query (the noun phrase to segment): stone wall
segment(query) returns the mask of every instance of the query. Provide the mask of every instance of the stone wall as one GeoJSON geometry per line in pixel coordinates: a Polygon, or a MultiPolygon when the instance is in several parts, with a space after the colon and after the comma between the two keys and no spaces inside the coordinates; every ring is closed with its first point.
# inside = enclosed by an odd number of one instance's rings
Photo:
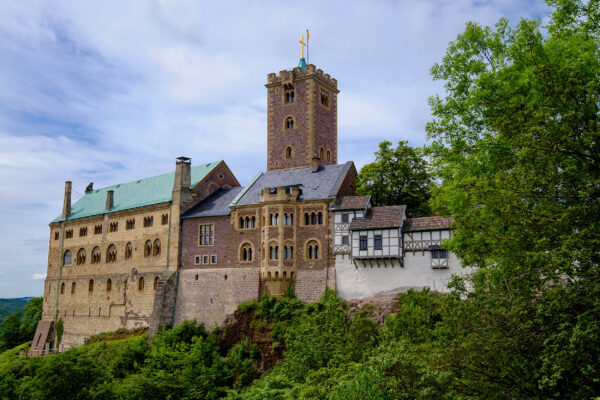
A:
{"type": "Polygon", "coordinates": [[[196,319],[199,323],[203,323],[209,331],[215,324],[220,325],[225,319],[228,314],[232,314],[239,305],[247,301],[258,298],[259,294],[259,268],[253,267],[235,267],[231,268],[208,268],[197,269],[189,268],[181,270],[178,288],[175,322],[176,326],[184,320],[196,319]]]}

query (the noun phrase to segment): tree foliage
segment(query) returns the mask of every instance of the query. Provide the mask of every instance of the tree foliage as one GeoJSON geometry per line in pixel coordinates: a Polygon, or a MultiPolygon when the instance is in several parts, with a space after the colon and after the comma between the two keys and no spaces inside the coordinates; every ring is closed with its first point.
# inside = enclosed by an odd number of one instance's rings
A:
{"type": "Polygon", "coordinates": [[[357,178],[357,193],[365,195],[371,195],[372,202],[376,205],[407,205],[407,210],[413,216],[429,215],[430,211],[429,205],[431,178],[427,170],[427,164],[420,149],[409,146],[406,141],[400,141],[397,147],[393,149],[391,141],[384,141],[379,144],[379,149],[375,154],[375,161],[362,167],[357,178]]]}
{"type": "Polygon", "coordinates": [[[600,10],[598,1],[557,0],[548,2],[555,7],[547,27],[542,27],[540,20],[522,20],[513,27],[503,18],[492,28],[470,23],[449,47],[443,61],[432,68],[433,78],[445,81],[446,96],[430,98],[434,118],[426,127],[433,144],[428,148],[434,170],[443,182],[433,195],[434,207],[455,217],[454,234],[449,246],[469,265],[476,269],[467,301],[457,302],[456,315],[466,321],[455,325],[461,334],[461,344],[456,348],[454,368],[466,390],[474,395],[491,398],[587,398],[599,391],[600,355],[600,334],[593,328],[599,325],[600,201],[600,10]]]}
{"type": "Polygon", "coordinates": [[[43,301],[41,297],[30,298],[25,306],[24,310],[13,313],[4,319],[0,327],[0,352],[16,346],[33,338],[38,322],[41,318],[43,305],[43,301]]]}

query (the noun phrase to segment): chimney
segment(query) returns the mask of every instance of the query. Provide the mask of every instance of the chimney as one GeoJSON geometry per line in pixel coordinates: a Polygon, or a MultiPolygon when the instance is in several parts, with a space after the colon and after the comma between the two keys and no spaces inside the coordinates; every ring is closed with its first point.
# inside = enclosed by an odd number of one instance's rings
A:
{"type": "Polygon", "coordinates": [[[313,157],[311,160],[311,164],[312,172],[314,173],[318,171],[320,167],[320,158],[316,157],[313,157]]]}
{"type": "Polygon", "coordinates": [[[191,184],[191,159],[183,156],[176,159],[176,166],[174,184],[173,191],[180,191],[183,189],[189,189],[191,184]]]}
{"type": "Polygon", "coordinates": [[[113,207],[114,203],[114,191],[112,190],[108,190],[107,193],[105,209],[106,211],[110,210],[113,207]]]}
{"type": "Polygon", "coordinates": [[[64,198],[63,205],[62,218],[67,218],[71,213],[71,190],[72,182],[70,181],[66,181],[65,184],[64,198]]]}

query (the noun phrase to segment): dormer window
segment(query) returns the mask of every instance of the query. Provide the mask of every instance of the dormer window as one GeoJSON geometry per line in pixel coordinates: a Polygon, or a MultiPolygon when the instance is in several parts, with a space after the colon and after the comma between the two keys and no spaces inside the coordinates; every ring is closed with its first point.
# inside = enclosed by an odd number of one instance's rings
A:
{"type": "Polygon", "coordinates": [[[285,129],[288,130],[293,130],[294,128],[294,121],[293,117],[289,116],[291,117],[287,117],[285,121],[285,129]]]}

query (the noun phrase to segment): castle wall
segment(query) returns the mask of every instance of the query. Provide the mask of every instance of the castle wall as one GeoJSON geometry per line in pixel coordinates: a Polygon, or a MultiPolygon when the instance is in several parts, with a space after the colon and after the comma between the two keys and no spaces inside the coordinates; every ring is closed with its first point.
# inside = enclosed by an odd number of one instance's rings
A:
{"type": "Polygon", "coordinates": [[[238,266],[231,268],[189,268],[181,270],[177,298],[177,303],[175,317],[175,325],[180,324],[183,320],[196,319],[199,323],[203,323],[207,329],[211,329],[215,324],[220,325],[225,319],[228,314],[232,314],[239,305],[247,301],[258,298],[259,294],[260,275],[259,268],[238,266]]]}
{"type": "Polygon", "coordinates": [[[468,272],[461,268],[459,260],[453,253],[448,253],[448,268],[432,268],[431,251],[405,252],[403,262],[405,267],[402,267],[399,260],[392,262],[388,259],[385,264],[381,259],[378,264],[375,260],[352,260],[347,256],[337,256],[336,265],[336,288],[338,296],[343,299],[356,299],[405,292],[411,289],[421,290],[426,287],[438,292],[448,292],[447,286],[452,274],[463,274],[468,272]]]}

